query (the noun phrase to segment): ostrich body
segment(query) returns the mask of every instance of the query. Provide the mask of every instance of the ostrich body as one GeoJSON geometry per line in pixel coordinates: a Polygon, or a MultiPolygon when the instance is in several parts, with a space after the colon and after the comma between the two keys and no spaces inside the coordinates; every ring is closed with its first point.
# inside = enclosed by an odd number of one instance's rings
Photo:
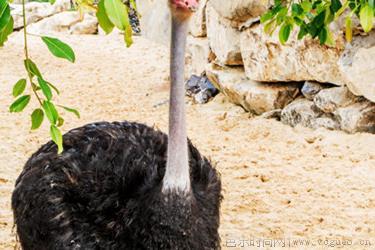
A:
{"type": "Polygon", "coordinates": [[[56,145],[52,142],[47,143],[31,156],[18,179],[12,198],[12,205],[17,232],[22,246],[25,250],[66,249],[220,249],[220,241],[218,233],[221,195],[221,182],[217,172],[206,158],[200,155],[197,149],[187,140],[186,133],[183,76],[184,54],[188,22],[191,13],[190,9],[199,4],[194,0],[169,0],[172,13],[171,85],[169,136],[145,125],[128,122],[103,122],[90,124],[73,130],[64,135],[64,152],[58,156],[56,145]]]}

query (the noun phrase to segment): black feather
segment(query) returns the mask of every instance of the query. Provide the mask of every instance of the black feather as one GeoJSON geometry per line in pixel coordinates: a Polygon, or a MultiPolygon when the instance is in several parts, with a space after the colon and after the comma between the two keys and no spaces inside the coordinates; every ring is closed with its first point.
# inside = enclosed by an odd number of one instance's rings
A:
{"type": "Polygon", "coordinates": [[[18,235],[24,250],[96,249],[220,249],[220,241],[218,232],[219,222],[219,210],[221,198],[221,184],[219,175],[206,158],[201,156],[196,148],[189,141],[189,151],[192,192],[188,197],[173,193],[164,196],[161,191],[161,183],[165,172],[168,135],[141,124],[126,122],[117,122],[113,123],[101,122],[74,129],[64,135],[64,152],[58,156],[56,145],[52,142],[45,144],[29,159],[17,181],[12,198],[12,205],[18,235]]]}

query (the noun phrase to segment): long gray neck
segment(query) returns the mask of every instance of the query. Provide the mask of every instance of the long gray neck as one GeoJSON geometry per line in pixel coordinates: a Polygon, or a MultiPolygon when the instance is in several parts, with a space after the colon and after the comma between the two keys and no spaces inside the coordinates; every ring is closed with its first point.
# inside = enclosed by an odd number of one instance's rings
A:
{"type": "Polygon", "coordinates": [[[169,130],[167,160],[166,172],[163,181],[163,185],[162,189],[163,193],[172,191],[182,193],[189,193],[191,189],[189,169],[189,164],[187,140],[186,123],[185,98],[184,77],[185,54],[185,50],[188,28],[188,20],[183,21],[179,21],[176,17],[172,17],[172,34],[171,49],[170,76],[171,80],[170,93],[169,130]]]}

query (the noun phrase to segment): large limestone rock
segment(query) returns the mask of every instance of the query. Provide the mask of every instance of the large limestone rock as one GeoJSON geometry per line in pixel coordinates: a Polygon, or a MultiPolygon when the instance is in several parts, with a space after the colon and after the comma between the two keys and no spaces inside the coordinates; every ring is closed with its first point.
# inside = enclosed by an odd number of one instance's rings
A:
{"type": "MultiPolygon", "coordinates": [[[[170,43],[171,25],[171,18],[170,11],[168,7],[168,0],[143,0],[139,1],[137,6],[139,11],[141,15],[140,23],[141,25],[142,35],[149,39],[153,41],[164,45],[168,47],[170,43]]],[[[190,24],[190,33],[194,36],[198,37],[202,37],[206,36],[206,17],[205,13],[206,5],[207,0],[200,0],[200,6],[198,10],[191,19],[190,24]]]]}
{"type": "Polygon", "coordinates": [[[210,5],[210,2],[208,2],[206,12],[207,34],[210,44],[211,49],[217,57],[218,62],[223,65],[243,65],[240,47],[240,32],[238,29],[231,27],[231,22],[224,18],[220,16],[216,10],[210,5]]]}
{"type": "Polygon", "coordinates": [[[271,1],[267,0],[209,0],[212,6],[221,16],[231,20],[242,22],[254,17],[258,17],[261,15],[270,7],[271,1]]]}
{"type": "Polygon", "coordinates": [[[171,25],[171,18],[169,9],[167,4],[168,0],[143,0],[138,2],[138,6],[141,16],[140,23],[141,25],[142,35],[149,39],[153,41],[164,45],[168,47],[170,43],[171,25]]]}
{"type": "Polygon", "coordinates": [[[356,36],[350,45],[348,44],[338,64],[344,78],[351,92],[357,95],[362,95],[373,102],[375,102],[375,35],[375,31],[373,31],[367,36],[356,36]]]}
{"type": "Polygon", "coordinates": [[[285,46],[281,45],[278,39],[277,32],[272,36],[265,35],[262,25],[254,25],[241,33],[241,50],[247,77],[251,79],[259,81],[267,81],[271,82],[280,81],[299,81],[314,80],[320,82],[327,82],[342,86],[345,83],[341,72],[337,64],[343,49],[343,41],[338,38],[337,48],[332,48],[320,45],[318,41],[313,41],[308,39],[297,41],[296,34],[292,34],[289,42],[285,46]]]}
{"type": "Polygon", "coordinates": [[[241,33],[241,52],[247,76],[251,79],[259,81],[306,81],[306,80],[331,83],[340,86],[347,85],[350,91],[356,95],[360,96],[364,96],[375,103],[375,62],[373,59],[375,56],[375,30],[366,36],[355,36],[353,42],[345,47],[345,42],[342,36],[337,36],[336,47],[329,47],[320,45],[318,41],[313,41],[307,38],[299,42],[296,38],[296,34],[292,34],[289,42],[283,46],[278,42],[277,31],[272,37],[264,34],[262,25],[254,25],[241,33]]]}
{"type": "Polygon", "coordinates": [[[204,37],[207,35],[206,20],[206,5],[208,0],[201,0],[199,3],[199,7],[197,11],[191,19],[190,24],[190,32],[193,36],[198,37],[204,37]]]}
{"type": "Polygon", "coordinates": [[[298,85],[294,84],[267,84],[254,81],[247,79],[242,68],[239,67],[235,68],[224,68],[213,65],[215,64],[210,64],[207,68],[206,72],[208,77],[221,92],[228,96],[231,102],[241,106],[248,111],[253,112],[256,114],[260,114],[277,109],[281,109],[294,100],[299,93],[298,85]]]}
{"type": "MultiPolygon", "coordinates": [[[[42,19],[64,11],[70,9],[70,0],[57,0],[52,6],[50,3],[36,2],[32,2],[26,3],[25,9],[27,18],[26,23],[29,24],[34,23],[42,19]]],[[[22,8],[22,4],[11,4],[12,9],[11,13],[14,19],[14,28],[19,29],[23,27],[22,8]]]]}
{"type": "Polygon", "coordinates": [[[201,75],[205,70],[207,64],[213,59],[212,57],[212,53],[210,49],[208,39],[206,38],[198,38],[190,36],[188,38],[186,53],[186,74],[188,78],[192,75],[201,75]]]}
{"type": "Polygon", "coordinates": [[[44,19],[37,23],[30,25],[28,29],[31,33],[44,35],[48,34],[52,34],[61,32],[69,34],[96,34],[98,30],[98,23],[96,17],[89,14],[85,14],[83,20],[80,20],[80,16],[78,12],[74,11],[66,11],[44,19]]]}
{"type": "Polygon", "coordinates": [[[69,28],[69,33],[72,34],[97,34],[98,32],[98,22],[97,18],[91,15],[87,14],[85,14],[84,19],[81,21],[73,25],[69,28]]]}

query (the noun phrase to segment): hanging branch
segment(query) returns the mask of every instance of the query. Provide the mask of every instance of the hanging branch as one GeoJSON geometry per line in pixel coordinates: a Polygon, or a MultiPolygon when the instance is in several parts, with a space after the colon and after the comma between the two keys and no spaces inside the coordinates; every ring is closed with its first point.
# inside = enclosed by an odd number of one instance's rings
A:
{"type": "Polygon", "coordinates": [[[346,38],[350,43],[352,39],[352,19],[354,15],[358,16],[362,27],[365,32],[371,31],[373,27],[375,8],[374,0],[347,0],[343,1],[337,0],[305,0],[301,1],[291,0],[276,0],[273,8],[261,17],[261,21],[264,25],[265,33],[272,34],[279,26],[279,40],[284,45],[288,40],[292,31],[296,26],[299,27],[298,40],[310,35],[313,39],[318,38],[321,44],[333,45],[334,43],[330,29],[329,24],[336,20],[341,16],[346,14],[346,38]]]}
{"type": "MultiPolygon", "coordinates": [[[[31,130],[36,130],[41,126],[46,116],[50,124],[50,135],[52,139],[58,147],[58,153],[63,152],[63,140],[60,128],[64,123],[64,119],[57,110],[63,109],[74,114],[80,119],[80,113],[75,109],[56,104],[53,99],[55,92],[58,96],[60,92],[58,88],[44,77],[38,68],[35,62],[31,60],[28,44],[28,37],[27,28],[27,24],[25,0],[22,1],[24,52],[24,64],[27,75],[28,76],[17,81],[13,88],[12,94],[16,99],[9,107],[9,112],[22,112],[29,104],[32,95],[36,98],[40,106],[31,113],[31,130]],[[24,94],[28,82],[31,85],[31,94],[24,94]]],[[[132,32],[128,15],[128,7],[119,0],[101,0],[98,6],[95,6],[93,0],[81,0],[77,3],[82,17],[83,9],[96,10],[99,23],[103,30],[108,34],[116,27],[124,32],[124,38],[125,42],[128,47],[132,44],[132,32]]],[[[41,38],[41,40],[55,57],[65,59],[73,63],[75,62],[75,56],[74,52],[70,46],[56,38],[36,35],[41,38]]],[[[0,0],[0,47],[4,45],[8,37],[13,31],[13,26],[14,22],[10,12],[10,7],[7,0],[0,0]]],[[[49,0],[52,5],[56,0],[49,0]]]]}

